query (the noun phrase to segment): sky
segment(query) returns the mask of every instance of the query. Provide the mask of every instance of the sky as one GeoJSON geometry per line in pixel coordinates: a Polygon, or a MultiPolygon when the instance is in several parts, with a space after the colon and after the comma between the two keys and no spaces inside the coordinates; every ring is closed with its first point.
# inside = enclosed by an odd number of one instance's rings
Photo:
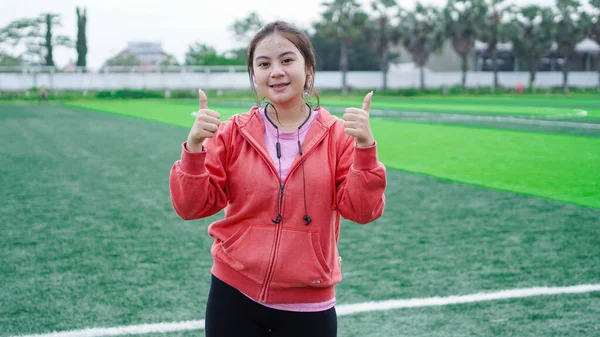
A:
{"type": "MultiPolygon", "coordinates": [[[[88,53],[87,57],[88,65],[96,70],[108,59],[124,49],[129,41],[161,42],[164,52],[174,55],[181,63],[189,46],[198,42],[214,47],[220,53],[243,45],[236,41],[229,27],[238,19],[245,18],[251,10],[257,12],[263,21],[284,20],[303,28],[309,28],[313,22],[318,21],[323,9],[323,0],[202,0],[189,1],[185,0],[1,0],[0,4],[0,28],[17,19],[35,17],[48,12],[60,14],[62,27],[56,29],[54,33],[69,36],[75,41],[77,29],[76,7],[86,8],[88,17],[87,28],[88,53]]],[[[56,66],[63,67],[71,60],[75,61],[77,57],[76,50],[57,47],[54,53],[56,66]]],[[[555,0],[518,0],[519,4],[535,2],[542,5],[551,5],[555,0]]],[[[400,0],[401,5],[406,9],[414,8],[415,0],[400,0]]],[[[422,0],[421,3],[442,6],[447,0],[422,0]]],[[[357,0],[368,10],[371,0],[357,0]]]]}

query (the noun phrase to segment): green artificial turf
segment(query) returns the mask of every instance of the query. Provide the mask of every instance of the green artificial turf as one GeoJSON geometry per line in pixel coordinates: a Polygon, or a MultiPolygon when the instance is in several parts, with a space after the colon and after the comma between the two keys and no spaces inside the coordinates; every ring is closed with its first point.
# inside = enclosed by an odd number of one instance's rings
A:
{"type": "MultiPolygon", "coordinates": [[[[379,154],[383,162],[390,167],[488,187],[533,195],[600,208],[600,138],[524,132],[467,127],[408,123],[404,123],[391,119],[372,119],[375,138],[379,143],[379,154]]],[[[69,105],[83,108],[143,118],[186,127],[190,127],[193,122],[190,112],[198,108],[192,104],[180,104],[161,101],[89,101],[69,105]]],[[[212,105],[208,107],[220,112],[224,118],[233,114],[246,112],[248,107],[239,107],[212,105]]]]}
{"type": "MultiPolygon", "coordinates": [[[[176,216],[169,199],[168,175],[173,162],[179,158],[187,128],[139,119],[57,106],[18,105],[0,108],[0,156],[4,159],[0,169],[0,217],[3,221],[0,232],[0,337],[90,328],[203,320],[210,277],[212,239],[207,235],[207,224],[223,215],[186,222],[176,216]]],[[[387,300],[459,295],[519,288],[600,283],[600,233],[597,228],[600,210],[542,198],[496,190],[389,168],[385,215],[363,227],[343,220],[339,244],[344,277],[335,294],[339,305],[387,300]]],[[[401,309],[339,317],[339,336],[462,336],[466,335],[523,336],[592,336],[598,331],[599,293],[589,293],[455,305],[442,307],[401,309]]],[[[167,334],[167,336],[202,336],[202,330],[167,334]]],[[[397,149],[400,158],[411,151],[397,149]]]]}

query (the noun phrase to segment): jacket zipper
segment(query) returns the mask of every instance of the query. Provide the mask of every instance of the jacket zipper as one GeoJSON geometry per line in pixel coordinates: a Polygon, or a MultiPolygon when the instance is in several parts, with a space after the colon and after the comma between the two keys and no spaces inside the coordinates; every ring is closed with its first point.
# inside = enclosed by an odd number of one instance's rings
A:
{"type": "MultiPolygon", "coordinates": [[[[267,285],[270,281],[272,270],[274,267],[274,261],[277,254],[278,245],[279,245],[281,229],[280,223],[276,225],[276,230],[273,247],[269,261],[267,276],[266,276],[263,288],[259,296],[259,303],[265,303],[266,297],[267,285]]],[[[279,177],[276,169],[269,158],[265,156],[263,152],[257,145],[247,138],[245,134],[241,132],[242,137],[255,149],[267,164],[270,168],[272,172],[277,178],[280,191],[279,190],[281,200],[283,200],[284,190],[284,184],[281,183],[281,177],[279,177]]]]}
{"type": "MultiPolygon", "coordinates": [[[[276,224],[276,229],[275,242],[273,252],[269,262],[267,276],[265,280],[264,285],[259,297],[259,303],[266,303],[267,292],[273,275],[274,266],[275,258],[277,255],[278,247],[280,242],[282,229],[282,222],[278,223],[280,224],[276,224]]],[[[313,152],[316,147],[316,145],[307,152],[302,156],[301,160],[297,162],[290,170],[288,174],[288,178],[292,175],[302,162],[307,157],[313,152]]],[[[280,185],[280,195],[283,205],[284,191],[285,186],[289,180],[287,178],[284,184],[281,184],[281,177],[278,177],[280,185]]],[[[321,138],[317,142],[317,144],[321,142],[328,134],[326,131],[321,138]]]]}
{"type": "MultiPolygon", "coordinates": [[[[268,270],[264,285],[259,296],[259,303],[266,303],[266,297],[268,286],[272,277],[274,266],[274,260],[277,255],[278,247],[280,242],[281,230],[282,232],[281,220],[276,226],[275,241],[270,260],[269,261],[268,270]]],[[[284,191],[284,185],[280,185],[280,197],[283,201],[284,191]]]]}

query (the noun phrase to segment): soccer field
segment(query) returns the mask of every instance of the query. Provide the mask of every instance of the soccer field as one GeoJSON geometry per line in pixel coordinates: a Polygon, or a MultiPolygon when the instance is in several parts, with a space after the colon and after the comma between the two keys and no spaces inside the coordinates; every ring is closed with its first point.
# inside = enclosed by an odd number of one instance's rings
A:
{"type": "MultiPolygon", "coordinates": [[[[441,98],[393,99],[373,99],[373,131],[378,142],[380,159],[388,168],[387,206],[382,218],[363,227],[343,220],[339,248],[343,261],[343,281],[337,288],[340,336],[600,336],[600,105],[595,98],[441,98]]],[[[0,336],[42,335],[59,337],[124,335],[149,336],[172,329],[160,336],[203,336],[202,325],[210,277],[211,255],[207,225],[223,214],[201,220],[183,221],[173,212],[169,197],[168,175],[191,126],[197,103],[182,101],[101,101],[89,100],[62,105],[0,104],[0,178],[2,182],[0,214],[0,336]]],[[[209,99],[209,106],[224,117],[247,111],[248,103],[209,99]]],[[[360,98],[323,97],[321,104],[337,114],[347,105],[360,106],[360,98]]]]}

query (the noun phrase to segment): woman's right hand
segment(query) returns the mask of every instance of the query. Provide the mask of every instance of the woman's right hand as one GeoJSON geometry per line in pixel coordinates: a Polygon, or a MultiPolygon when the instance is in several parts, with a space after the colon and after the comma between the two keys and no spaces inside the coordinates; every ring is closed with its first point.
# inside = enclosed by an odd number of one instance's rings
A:
{"type": "Polygon", "coordinates": [[[187,150],[191,152],[198,152],[202,151],[202,144],[206,138],[212,138],[221,122],[219,113],[213,110],[208,109],[208,100],[206,94],[201,90],[199,90],[199,99],[200,107],[194,124],[191,129],[187,139],[187,150]]]}

